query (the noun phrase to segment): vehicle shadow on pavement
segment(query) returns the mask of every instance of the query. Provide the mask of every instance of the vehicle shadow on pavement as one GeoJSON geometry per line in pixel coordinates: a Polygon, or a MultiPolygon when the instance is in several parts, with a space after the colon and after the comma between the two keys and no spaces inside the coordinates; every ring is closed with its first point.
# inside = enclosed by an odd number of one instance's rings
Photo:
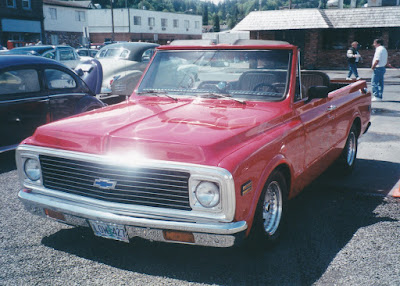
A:
{"type": "Polygon", "coordinates": [[[258,251],[245,248],[232,248],[224,249],[200,247],[184,245],[150,242],[138,239],[129,244],[95,237],[89,229],[76,228],[64,229],[42,239],[42,244],[51,248],[127,271],[149,275],[199,283],[229,285],[309,285],[317,281],[324,273],[333,260],[352,238],[358,229],[384,221],[394,221],[390,218],[378,216],[374,211],[378,205],[385,203],[383,197],[371,196],[362,196],[357,193],[335,188],[326,188],[310,187],[290,203],[290,213],[287,231],[278,245],[271,249],[264,250],[260,247],[258,251]]]}
{"type": "MultiPolygon", "coordinates": [[[[342,189],[342,191],[352,192],[356,192],[360,194],[364,194],[382,196],[387,196],[400,179],[400,163],[363,159],[357,159],[356,167],[352,174],[348,176],[344,176],[337,174],[333,168],[324,173],[316,180],[311,184],[310,188],[319,188],[323,190],[326,188],[333,188],[342,189]]],[[[380,138],[384,137],[383,134],[380,138]]]]}
{"type": "Polygon", "coordinates": [[[11,171],[16,169],[15,156],[15,151],[6,151],[8,152],[0,153],[0,174],[11,171]]]}

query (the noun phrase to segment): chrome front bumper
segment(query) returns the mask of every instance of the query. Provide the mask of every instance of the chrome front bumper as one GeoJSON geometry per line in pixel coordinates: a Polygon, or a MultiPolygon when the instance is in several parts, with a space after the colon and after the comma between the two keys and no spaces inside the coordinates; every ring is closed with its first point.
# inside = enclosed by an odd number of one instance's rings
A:
{"type": "Polygon", "coordinates": [[[92,208],[87,205],[79,205],[75,203],[44,195],[30,192],[25,192],[21,190],[18,195],[28,211],[34,214],[46,217],[45,209],[55,211],[63,214],[64,220],[57,219],[60,222],[76,226],[90,227],[88,220],[93,220],[122,225],[126,227],[129,238],[138,237],[153,241],[157,241],[177,243],[185,243],[185,242],[166,240],[162,231],[167,230],[179,231],[192,233],[194,237],[194,243],[188,243],[189,244],[218,247],[230,247],[241,242],[244,237],[248,224],[244,221],[226,223],[220,222],[205,222],[179,221],[168,218],[163,219],[145,218],[132,216],[128,214],[125,215],[112,213],[106,210],[92,208]]]}

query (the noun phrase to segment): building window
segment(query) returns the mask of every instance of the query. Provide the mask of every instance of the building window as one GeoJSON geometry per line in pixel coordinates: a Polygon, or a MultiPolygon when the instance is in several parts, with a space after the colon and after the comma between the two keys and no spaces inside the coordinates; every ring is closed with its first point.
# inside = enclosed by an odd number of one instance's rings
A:
{"type": "Polygon", "coordinates": [[[58,39],[58,35],[54,34],[51,34],[51,44],[54,45],[58,45],[59,43],[58,39]]]}
{"type": "MultiPolygon", "coordinates": [[[[338,29],[336,30],[327,30],[322,32],[323,46],[324,49],[329,50],[345,50],[349,47],[348,38],[348,30],[338,29]]],[[[354,38],[358,40],[359,42],[359,38],[354,38]]]]}
{"type": "Polygon", "coordinates": [[[382,0],[382,6],[396,6],[397,4],[397,0],[382,0]]]}
{"type": "Polygon", "coordinates": [[[75,15],[76,21],[80,22],[84,22],[86,21],[85,12],[83,11],[75,11],[75,15]]]}
{"type": "Polygon", "coordinates": [[[52,20],[56,20],[57,18],[57,12],[56,8],[49,8],[50,17],[52,20]]]}
{"type": "Polygon", "coordinates": [[[184,26],[187,31],[190,27],[190,25],[189,20],[184,20],[184,26]]]}
{"type": "Polygon", "coordinates": [[[195,21],[195,28],[198,29],[200,28],[200,22],[199,21],[195,21]]]}
{"type": "Polygon", "coordinates": [[[148,26],[152,27],[155,26],[155,18],[153,17],[149,17],[148,20],[148,26]]]}
{"type": "Polygon", "coordinates": [[[6,0],[7,7],[10,8],[16,8],[16,0],[6,0]]]}
{"type": "Polygon", "coordinates": [[[141,25],[141,17],[139,16],[134,16],[133,21],[134,19],[134,25],[141,25]]]}
{"type": "Polygon", "coordinates": [[[173,22],[173,26],[174,28],[178,28],[179,27],[179,23],[178,19],[174,19],[173,22]]]}
{"type": "Polygon", "coordinates": [[[166,26],[167,28],[167,19],[166,18],[162,18],[161,21],[161,27],[165,28],[166,26]]]}
{"type": "Polygon", "coordinates": [[[389,40],[388,47],[389,49],[393,49],[400,50],[400,28],[391,28],[389,31],[389,40]]]}
{"type": "Polygon", "coordinates": [[[31,8],[31,0],[22,0],[22,8],[28,10],[32,9],[31,8]]]}
{"type": "Polygon", "coordinates": [[[366,49],[373,49],[373,43],[374,39],[383,37],[382,36],[382,30],[376,29],[357,29],[354,33],[354,38],[359,44],[359,49],[365,50],[366,49]]]}

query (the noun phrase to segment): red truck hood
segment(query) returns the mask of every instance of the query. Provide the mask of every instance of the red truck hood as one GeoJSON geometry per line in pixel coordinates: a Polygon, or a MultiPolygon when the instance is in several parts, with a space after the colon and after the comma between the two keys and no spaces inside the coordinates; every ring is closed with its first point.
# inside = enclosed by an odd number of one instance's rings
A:
{"type": "Polygon", "coordinates": [[[251,103],[244,104],[230,100],[200,99],[181,99],[177,101],[168,98],[138,97],[133,100],[99,110],[58,121],[39,127],[33,136],[25,141],[26,143],[36,145],[95,154],[113,154],[127,156],[139,156],[152,159],[175,161],[213,165],[218,165],[221,159],[246,143],[250,139],[274,125],[272,119],[277,117],[281,111],[282,105],[278,103],[251,103]]]}

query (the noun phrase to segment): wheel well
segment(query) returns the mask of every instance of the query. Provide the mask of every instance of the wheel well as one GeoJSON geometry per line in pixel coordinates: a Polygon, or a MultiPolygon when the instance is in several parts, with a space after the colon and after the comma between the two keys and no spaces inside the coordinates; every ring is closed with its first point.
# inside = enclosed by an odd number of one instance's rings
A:
{"type": "MultiPolygon", "coordinates": [[[[290,190],[291,184],[291,173],[289,168],[288,165],[284,164],[280,164],[282,165],[277,166],[275,170],[276,171],[281,172],[285,179],[287,186],[288,193],[290,190]]],[[[290,194],[286,194],[288,195],[290,194]]]]}
{"type": "Polygon", "coordinates": [[[357,131],[357,137],[359,137],[361,133],[361,119],[358,117],[354,119],[352,127],[353,126],[355,126],[357,131]]]}

